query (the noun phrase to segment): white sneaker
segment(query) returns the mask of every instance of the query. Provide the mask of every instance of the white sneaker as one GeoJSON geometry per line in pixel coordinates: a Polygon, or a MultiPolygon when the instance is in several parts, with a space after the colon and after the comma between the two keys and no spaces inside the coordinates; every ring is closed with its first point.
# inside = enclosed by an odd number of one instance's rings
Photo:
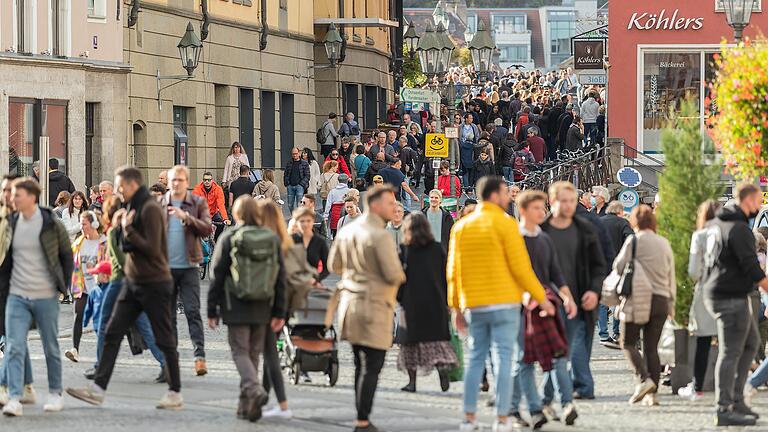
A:
{"type": "Polygon", "coordinates": [[[633,394],[631,398],[629,399],[629,403],[632,404],[639,402],[644,398],[646,394],[650,393],[656,390],[656,386],[654,382],[650,379],[646,379],[637,385],[633,394]]]}
{"type": "Polygon", "coordinates": [[[161,409],[178,410],[183,408],[183,399],[182,395],[178,392],[172,391],[169,390],[161,399],[156,406],[157,409],[161,409]]]}
{"type": "Polygon", "coordinates": [[[46,412],[60,412],[63,408],[63,399],[61,393],[49,393],[46,404],[44,404],[43,409],[46,412]]]}
{"type": "Polygon", "coordinates": [[[289,409],[283,410],[278,406],[276,406],[263,412],[262,415],[263,418],[275,418],[284,419],[288,420],[292,418],[292,411],[289,409]]]}
{"type": "Polygon", "coordinates": [[[477,431],[479,430],[479,426],[476,420],[472,422],[468,421],[469,420],[465,420],[460,424],[459,431],[462,432],[470,432],[477,431]]]}
{"type": "Polygon", "coordinates": [[[746,405],[751,407],[751,403],[752,399],[756,394],[757,396],[758,391],[757,389],[753,387],[747,382],[745,384],[743,393],[744,401],[746,405]]]}
{"type": "Polygon", "coordinates": [[[677,394],[684,399],[688,399],[695,402],[702,398],[703,398],[703,392],[696,392],[693,383],[689,383],[686,387],[679,388],[677,394]]]}
{"type": "Polygon", "coordinates": [[[502,423],[498,420],[495,420],[492,427],[492,431],[495,432],[512,432],[515,430],[514,429],[511,422],[507,421],[507,422],[502,423]]]}
{"type": "Polygon", "coordinates": [[[32,385],[25,385],[23,390],[23,394],[20,400],[20,404],[28,404],[32,405],[36,403],[36,393],[32,385]]]}
{"type": "Polygon", "coordinates": [[[79,361],[79,354],[77,349],[73,348],[65,351],[65,356],[70,360],[73,362],[78,363],[79,361]]]}
{"type": "Polygon", "coordinates": [[[0,407],[5,406],[9,401],[9,397],[8,390],[6,386],[0,386],[0,407]]]}
{"type": "Polygon", "coordinates": [[[23,407],[18,399],[11,399],[4,407],[2,411],[5,416],[14,417],[19,417],[23,415],[23,407]]]}
{"type": "Polygon", "coordinates": [[[644,396],[644,397],[640,403],[644,406],[658,406],[659,404],[658,399],[656,393],[649,393],[644,396]]]}

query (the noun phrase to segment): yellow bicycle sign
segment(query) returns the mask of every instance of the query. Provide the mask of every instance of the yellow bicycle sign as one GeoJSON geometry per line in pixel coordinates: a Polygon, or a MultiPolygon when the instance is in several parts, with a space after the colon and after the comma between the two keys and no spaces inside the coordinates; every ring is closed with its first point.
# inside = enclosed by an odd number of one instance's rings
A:
{"type": "Polygon", "coordinates": [[[425,141],[425,156],[432,158],[447,158],[449,155],[448,140],[444,134],[427,134],[425,141]]]}

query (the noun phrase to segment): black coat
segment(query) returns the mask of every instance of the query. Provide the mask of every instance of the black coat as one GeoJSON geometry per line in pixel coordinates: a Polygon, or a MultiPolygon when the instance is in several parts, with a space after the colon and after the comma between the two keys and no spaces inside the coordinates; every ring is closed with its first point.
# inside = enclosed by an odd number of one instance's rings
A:
{"type": "Polygon", "coordinates": [[[614,214],[608,213],[600,219],[608,234],[611,240],[611,243],[613,247],[614,256],[617,256],[621,249],[626,239],[634,233],[628,221],[625,219],[614,214]]]}
{"type": "Polygon", "coordinates": [[[407,282],[400,287],[397,297],[398,301],[404,310],[407,330],[404,343],[411,344],[423,342],[444,341],[450,340],[450,336],[448,324],[446,266],[446,254],[441,245],[435,242],[425,247],[419,247],[401,246],[401,259],[404,264],[407,282]]]}
{"type": "Polygon", "coordinates": [[[49,193],[48,191],[49,198],[48,205],[53,206],[59,193],[63,191],[69,192],[70,194],[75,192],[75,187],[73,183],[63,172],[56,170],[49,172],[49,193]]]}

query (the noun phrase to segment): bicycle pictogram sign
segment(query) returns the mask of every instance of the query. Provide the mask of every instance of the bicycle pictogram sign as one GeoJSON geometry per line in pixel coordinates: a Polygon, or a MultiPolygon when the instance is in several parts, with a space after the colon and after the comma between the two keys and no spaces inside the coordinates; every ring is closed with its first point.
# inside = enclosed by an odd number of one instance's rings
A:
{"type": "Polygon", "coordinates": [[[425,156],[432,158],[447,158],[449,155],[448,140],[444,134],[427,134],[425,142],[425,156]]]}

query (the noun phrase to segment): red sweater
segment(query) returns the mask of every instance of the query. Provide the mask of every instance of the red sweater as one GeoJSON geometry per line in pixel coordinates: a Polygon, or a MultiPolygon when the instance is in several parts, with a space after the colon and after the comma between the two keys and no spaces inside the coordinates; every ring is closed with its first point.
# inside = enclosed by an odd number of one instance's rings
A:
{"type": "Polygon", "coordinates": [[[441,175],[438,177],[437,188],[441,191],[444,198],[449,197],[457,197],[461,195],[461,185],[458,176],[452,175],[450,177],[453,177],[454,183],[454,191],[452,196],[451,193],[451,187],[449,176],[445,175],[441,175]]]}
{"type": "MultiPolygon", "coordinates": [[[[345,174],[351,178],[351,175],[345,160],[340,154],[337,160],[339,167],[338,172],[339,174],[343,173],[345,174]]],[[[331,160],[330,155],[326,157],[326,162],[331,160]]]]}

